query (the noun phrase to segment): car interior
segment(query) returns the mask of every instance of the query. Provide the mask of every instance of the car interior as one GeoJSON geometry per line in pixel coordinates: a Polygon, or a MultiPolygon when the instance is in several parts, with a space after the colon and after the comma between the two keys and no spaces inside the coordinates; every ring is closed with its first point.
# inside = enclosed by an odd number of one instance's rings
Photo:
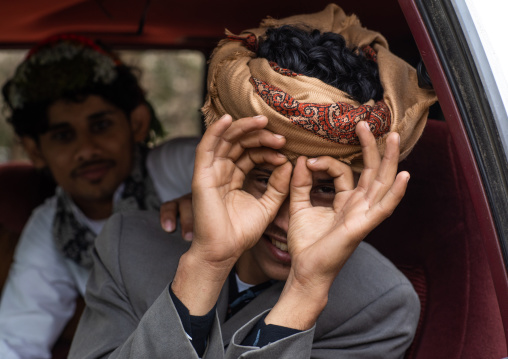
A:
{"type": "MultiPolygon", "coordinates": [[[[420,69],[422,79],[431,78],[423,86],[433,85],[440,101],[431,108],[427,126],[420,140],[410,155],[400,163],[400,170],[409,170],[411,177],[406,195],[391,217],[365,238],[388,258],[409,278],[421,299],[421,312],[416,336],[405,357],[413,359],[434,358],[500,358],[508,356],[508,297],[505,266],[499,247],[476,165],[470,151],[471,145],[462,127],[460,115],[454,110],[453,98],[434,54],[431,42],[413,1],[407,0],[372,1],[368,0],[344,0],[335,2],[348,13],[356,13],[364,26],[379,31],[387,38],[391,51],[420,69]]],[[[227,29],[234,33],[257,25],[261,19],[270,16],[275,18],[322,10],[330,1],[308,0],[244,2],[190,0],[177,3],[159,0],[57,0],[47,1],[21,0],[0,5],[0,13],[4,15],[0,27],[0,47],[7,49],[26,49],[47,36],[63,32],[72,32],[98,38],[117,49],[189,49],[201,51],[207,57],[227,29]]],[[[49,177],[26,163],[7,163],[0,166],[0,287],[4,284],[17,240],[32,210],[54,192],[54,185],[49,177]]],[[[66,357],[75,327],[84,304],[81,299],[75,315],[54,347],[53,358],[66,357]]]]}

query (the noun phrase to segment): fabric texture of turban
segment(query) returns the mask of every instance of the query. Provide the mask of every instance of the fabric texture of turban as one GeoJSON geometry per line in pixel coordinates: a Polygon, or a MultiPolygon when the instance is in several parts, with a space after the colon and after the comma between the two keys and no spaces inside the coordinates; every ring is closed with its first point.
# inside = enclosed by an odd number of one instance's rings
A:
{"type": "Polygon", "coordinates": [[[264,114],[269,120],[267,128],[286,137],[287,143],[281,151],[292,161],[300,155],[312,157],[328,155],[350,164],[356,172],[363,168],[361,149],[355,131],[356,124],[362,120],[367,121],[376,139],[380,153],[384,153],[386,136],[391,132],[399,132],[401,160],[409,154],[419,138],[426,123],[429,107],[437,100],[433,91],[419,88],[416,70],[407,63],[390,52],[386,40],[381,34],[362,27],[356,15],[347,16],[341,8],[331,3],[322,12],[279,19],[268,18],[262,21],[259,28],[245,30],[239,35],[234,35],[226,31],[227,38],[221,41],[212,55],[209,66],[207,99],[202,109],[207,126],[228,113],[235,119],[264,114]],[[355,51],[361,50],[378,64],[380,80],[384,91],[383,100],[375,102],[371,100],[363,104],[356,102],[346,93],[315,78],[297,74],[256,56],[258,39],[263,38],[267,28],[289,25],[300,28],[338,33],[345,38],[347,46],[355,51]]]}

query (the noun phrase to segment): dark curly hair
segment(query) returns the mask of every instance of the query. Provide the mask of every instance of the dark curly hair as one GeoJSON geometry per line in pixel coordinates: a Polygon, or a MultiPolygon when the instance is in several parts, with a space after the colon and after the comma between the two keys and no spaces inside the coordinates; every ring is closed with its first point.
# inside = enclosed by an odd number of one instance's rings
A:
{"type": "Polygon", "coordinates": [[[67,100],[73,102],[80,102],[86,99],[90,95],[97,95],[119,108],[125,113],[129,115],[135,107],[144,101],[144,95],[135,78],[129,70],[124,67],[117,67],[118,76],[110,85],[98,84],[77,90],[63,93],[60,97],[53,99],[41,101],[36,101],[28,103],[22,108],[13,108],[10,101],[9,94],[10,80],[4,85],[2,91],[5,101],[11,110],[11,116],[7,119],[13,126],[15,131],[18,136],[29,136],[37,140],[39,135],[45,132],[48,127],[48,121],[47,112],[50,106],[57,100],[67,100]]]}
{"type": "MultiPolygon", "coordinates": [[[[130,113],[139,105],[143,103],[147,104],[150,109],[152,117],[151,121],[152,137],[163,134],[162,128],[150,104],[146,101],[144,92],[138,82],[137,69],[119,63],[114,67],[115,79],[108,83],[94,80],[94,64],[84,57],[80,58],[79,55],[69,59],[65,59],[47,63],[38,63],[31,66],[22,85],[24,90],[24,101],[22,105],[16,105],[12,89],[17,85],[15,77],[6,82],[1,90],[10,115],[7,119],[13,126],[14,130],[18,136],[29,136],[38,141],[39,135],[47,131],[48,123],[47,111],[55,101],[60,100],[75,102],[81,102],[91,95],[96,95],[119,108],[129,117],[130,113]]],[[[102,44],[94,43],[106,52],[111,53],[109,49],[102,44]]]]}
{"type": "Polygon", "coordinates": [[[366,58],[362,51],[347,48],[345,40],[341,35],[329,32],[321,33],[317,30],[309,31],[286,25],[276,28],[271,28],[266,31],[266,38],[260,42],[257,55],[275,63],[282,68],[286,68],[303,75],[316,78],[349,94],[351,98],[361,103],[366,102],[371,99],[377,101],[382,99],[383,91],[376,62],[366,58]]]}

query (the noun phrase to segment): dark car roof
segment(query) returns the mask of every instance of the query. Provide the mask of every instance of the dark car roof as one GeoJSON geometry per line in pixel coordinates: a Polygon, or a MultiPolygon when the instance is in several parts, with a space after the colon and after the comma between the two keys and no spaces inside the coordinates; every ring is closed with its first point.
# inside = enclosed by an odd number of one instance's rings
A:
{"type": "MultiPolygon", "coordinates": [[[[213,1],[191,0],[177,2],[158,0],[55,0],[49,1],[21,0],[0,2],[0,13],[2,17],[0,24],[0,47],[25,47],[56,33],[74,32],[97,36],[114,45],[153,47],[207,48],[216,44],[215,40],[223,37],[225,28],[233,32],[257,26],[260,20],[268,16],[276,18],[322,10],[330,1],[326,0],[305,1],[301,0],[288,2],[281,1],[261,0],[256,2],[219,0],[213,1]]],[[[417,50],[401,10],[396,1],[383,1],[357,0],[349,3],[340,4],[347,13],[356,13],[364,25],[372,29],[382,31],[389,41],[393,51],[403,57],[417,56],[417,50]]]]}

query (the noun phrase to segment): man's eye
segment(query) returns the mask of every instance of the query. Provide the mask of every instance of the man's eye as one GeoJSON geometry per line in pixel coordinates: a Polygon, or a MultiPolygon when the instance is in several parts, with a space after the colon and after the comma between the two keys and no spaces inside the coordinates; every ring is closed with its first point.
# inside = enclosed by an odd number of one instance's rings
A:
{"type": "Polygon", "coordinates": [[[55,141],[60,142],[66,143],[72,141],[74,138],[74,132],[70,130],[65,130],[63,131],[56,131],[51,134],[51,139],[55,141]]]}
{"type": "Polygon", "coordinates": [[[335,188],[334,186],[326,185],[321,185],[323,186],[318,186],[314,187],[312,191],[315,193],[328,194],[335,194],[335,188]]]}
{"type": "Polygon", "coordinates": [[[256,177],[256,181],[264,186],[267,186],[269,179],[269,177],[265,176],[258,176],[260,177],[256,177]]]}
{"type": "Polygon", "coordinates": [[[328,207],[332,206],[335,195],[335,189],[333,185],[317,185],[312,188],[310,198],[311,198],[311,202],[313,206],[319,206],[328,207]]]}
{"type": "Polygon", "coordinates": [[[102,119],[104,120],[99,120],[92,123],[91,127],[91,131],[94,133],[101,132],[107,129],[112,125],[112,121],[110,120],[102,119]]]}

